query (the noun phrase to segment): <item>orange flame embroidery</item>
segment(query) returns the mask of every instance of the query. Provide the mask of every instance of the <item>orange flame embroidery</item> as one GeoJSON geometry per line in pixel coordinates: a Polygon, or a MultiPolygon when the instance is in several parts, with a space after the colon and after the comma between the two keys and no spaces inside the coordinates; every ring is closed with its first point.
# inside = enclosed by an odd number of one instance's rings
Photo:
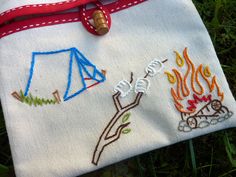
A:
{"type": "MultiPolygon", "coordinates": [[[[195,112],[197,107],[196,105],[200,102],[206,102],[211,101],[211,95],[207,94],[204,89],[203,84],[200,80],[200,76],[204,82],[205,80],[207,87],[208,85],[208,92],[212,93],[215,89],[217,92],[217,94],[221,101],[223,101],[224,97],[224,93],[221,91],[219,86],[216,80],[216,75],[211,78],[211,74],[210,70],[208,66],[203,70],[203,65],[201,64],[196,68],[189,56],[186,47],[183,52],[183,58],[181,57],[179,53],[175,51],[176,57],[179,60],[176,60],[177,65],[182,67],[185,62],[187,66],[187,70],[184,75],[184,77],[181,73],[181,72],[176,69],[172,69],[173,72],[177,82],[176,84],[176,88],[171,87],[171,94],[174,100],[175,106],[178,111],[182,113],[187,113],[189,114],[195,112]],[[185,108],[184,107],[182,101],[187,99],[186,97],[190,96],[190,94],[193,94],[193,100],[189,100],[186,102],[190,105],[185,108]],[[185,61],[181,60],[181,62],[180,59],[184,59],[185,61]]],[[[175,84],[175,81],[170,83],[175,84]]],[[[172,74],[168,72],[169,76],[170,75],[172,74]]]]}

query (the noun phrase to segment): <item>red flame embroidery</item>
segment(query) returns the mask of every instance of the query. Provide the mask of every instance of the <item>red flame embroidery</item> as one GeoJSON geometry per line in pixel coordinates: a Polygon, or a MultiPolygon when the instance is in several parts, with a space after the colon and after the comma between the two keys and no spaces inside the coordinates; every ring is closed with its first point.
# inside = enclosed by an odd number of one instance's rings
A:
{"type": "Polygon", "coordinates": [[[191,105],[186,108],[190,111],[197,109],[195,108],[197,108],[196,105],[200,102],[207,102],[212,100],[212,95],[210,94],[211,95],[200,97],[202,98],[199,97],[195,94],[193,94],[193,98],[195,99],[191,100],[188,100],[188,104],[191,105]]]}

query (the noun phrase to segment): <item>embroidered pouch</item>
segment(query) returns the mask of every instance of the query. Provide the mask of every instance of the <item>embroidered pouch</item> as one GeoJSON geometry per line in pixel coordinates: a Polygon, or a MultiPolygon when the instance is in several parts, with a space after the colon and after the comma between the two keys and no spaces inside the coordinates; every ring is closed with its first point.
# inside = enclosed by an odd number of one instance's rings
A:
{"type": "Polygon", "coordinates": [[[0,12],[0,61],[1,99],[16,173],[17,177],[65,177],[80,175],[136,155],[181,141],[223,129],[236,126],[235,101],[230,91],[208,34],[191,0],[119,0],[115,1],[77,0],[60,1],[56,0],[21,0],[1,1],[0,12]],[[101,29],[96,23],[104,25],[101,29]],[[100,35],[108,31],[107,35],[100,35]]]}

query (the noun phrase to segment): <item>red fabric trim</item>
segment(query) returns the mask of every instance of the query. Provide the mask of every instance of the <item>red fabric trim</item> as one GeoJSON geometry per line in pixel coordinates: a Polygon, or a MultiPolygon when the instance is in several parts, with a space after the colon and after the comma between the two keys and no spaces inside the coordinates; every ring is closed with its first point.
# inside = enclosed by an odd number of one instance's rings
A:
{"type": "Polygon", "coordinates": [[[97,1],[95,0],[69,0],[60,2],[56,3],[40,4],[27,5],[23,6],[22,6],[8,10],[0,14],[0,24],[15,18],[18,17],[27,15],[38,14],[50,13],[67,10],[87,3],[97,1]]]}
{"type": "Polygon", "coordinates": [[[65,23],[76,22],[81,21],[80,17],[79,17],[78,13],[67,13],[69,14],[57,15],[44,17],[40,17],[22,21],[12,23],[1,28],[0,29],[0,38],[10,35],[17,32],[29,29],[34,28],[40,27],[53,25],[65,23]]]}
{"type": "MultiPolygon", "coordinates": [[[[46,26],[61,24],[66,23],[76,22],[80,22],[81,18],[78,12],[70,12],[72,13],[60,14],[49,16],[39,17],[22,21],[14,22],[8,25],[6,25],[0,28],[0,38],[10,35],[17,32],[33,28],[36,28],[46,26]]],[[[119,1],[110,4],[104,5],[109,12],[110,13],[114,13],[121,10],[128,8],[146,1],[148,0],[117,0],[119,1]]],[[[92,9],[86,10],[87,19],[91,19],[92,14],[96,8],[92,9]]]]}

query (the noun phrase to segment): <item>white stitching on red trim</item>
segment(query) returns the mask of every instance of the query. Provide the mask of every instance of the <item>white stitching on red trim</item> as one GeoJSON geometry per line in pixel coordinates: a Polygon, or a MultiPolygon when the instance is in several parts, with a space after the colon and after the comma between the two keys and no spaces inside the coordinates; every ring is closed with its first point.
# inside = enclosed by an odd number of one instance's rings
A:
{"type": "Polygon", "coordinates": [[[101,5],[99,4],[96,5],[102,10],[102,11],[105,16],[106,20],[107,25],[108,23],[108,17],[105,11],[101,5]]]}
{"type": "Polygon", "coordinates": [[[47,24],[52,24],[60,22],[60,21],[65,22],[77,21],[80,19],[78,18],[75,18],[71,19],[64,19],[59,21],[59,20],[52,21],[48,22],[44,22],[35,24],[32,24],[28,26],[24,26],[21,28],[16,28],[18,29],[8,31],[1,34],[1,37],[5,36],[7,34],[12,33],[16,31],[19,31],[26,28],[33,28],[35,26],[39,26],[47,24]]]}
{"type": "Polygon", "coordinates": [[[135,1],[131,3],[130,3],[127,5],[119,6],[115,8],[109,10],[112,12],[116,11],[115,10],[119,11],[118,10],[128,7],[126,6],[131,6],[137,4],[138,2],[142,2],[146,0],[138,0],[140,1],[135,1]]]}
{"type": "Polygon", "coordinates": [[[56,3],[46,4],[38,4],[30,5],[22,6],[8,10],[0,14],[0,16],[2,16],[13,11],[25,8],[34,7],[40,7],[44,5],[47,6],[54,5],[52,6],[58,5],[62,5],[66,3],[74,2],[77,0],[69,0],[65,1],[56,3]]]}
{"type": "Polygon", "coordinates": [[[91,25],[86,19],[85,8],[82,8],[83,12],[82,14],[84,19],[86,20],[86,24],[92,29],[95,30],[94,26],[91,25]]]}
{"type": "MultiPolygon", "coordinates": [[[[18,28],[13,31],[12,30],[5,32],[1,34],[1,37],[3,37],[8,34],[12,33],[16,31],[19,31],[25,27],[25,26],[22,28],[18,28]]],[[[60,20],[63,22],[68,22],[75,21],[79,20],[79,18],[76,18],[72,19],[64,19],[60,20]]],[[[53,24],[55,21],[54,22],[50,21],[51,22],[44,22],[36,24],[34,25],[37,26],[48,24],[53,24]]],[[[130,3],[128,4],[132,4],[128,6],[130,6],[133,4],[137,4],[138,2],[142,2],[146,0],[137,0],[139,1],[135,1],[132,3],[130,3]]],[[[113,11],[121,9],[123,7],[116,7],[116,9],[112,9],[109,11],[113,12],[113,11]]],[[[27,27],[32,28],[35,26],[32,24],[27,27]]],[[[64,1],[67,2],[73,2],[77,0],[71,0],[69,1],[64,1]]],[[[91,29],[94,29],[94,27],[90,24],[89,24],[91,29]]],[[[88,16],[87,15],[87,19],[89,19],[92,17],[88,16]]],[[[85,16],[85,13],[82,14],[85,16]]],[[[20,7],[18,8],[22,8],[24,7],[20,7]]],[[[83,9],[84,11],[86,10],[84,9],[83,9]]],[[[56,20],[57,21],[59,22],[60,21],[56,20]]],[[[50,4],[45,4],[48,5],[50,4]]],[[[103,13],[105,14],[104,11],[103,13]]],[[[95,30],[96,32],[96,29],[95,30]]]]}

